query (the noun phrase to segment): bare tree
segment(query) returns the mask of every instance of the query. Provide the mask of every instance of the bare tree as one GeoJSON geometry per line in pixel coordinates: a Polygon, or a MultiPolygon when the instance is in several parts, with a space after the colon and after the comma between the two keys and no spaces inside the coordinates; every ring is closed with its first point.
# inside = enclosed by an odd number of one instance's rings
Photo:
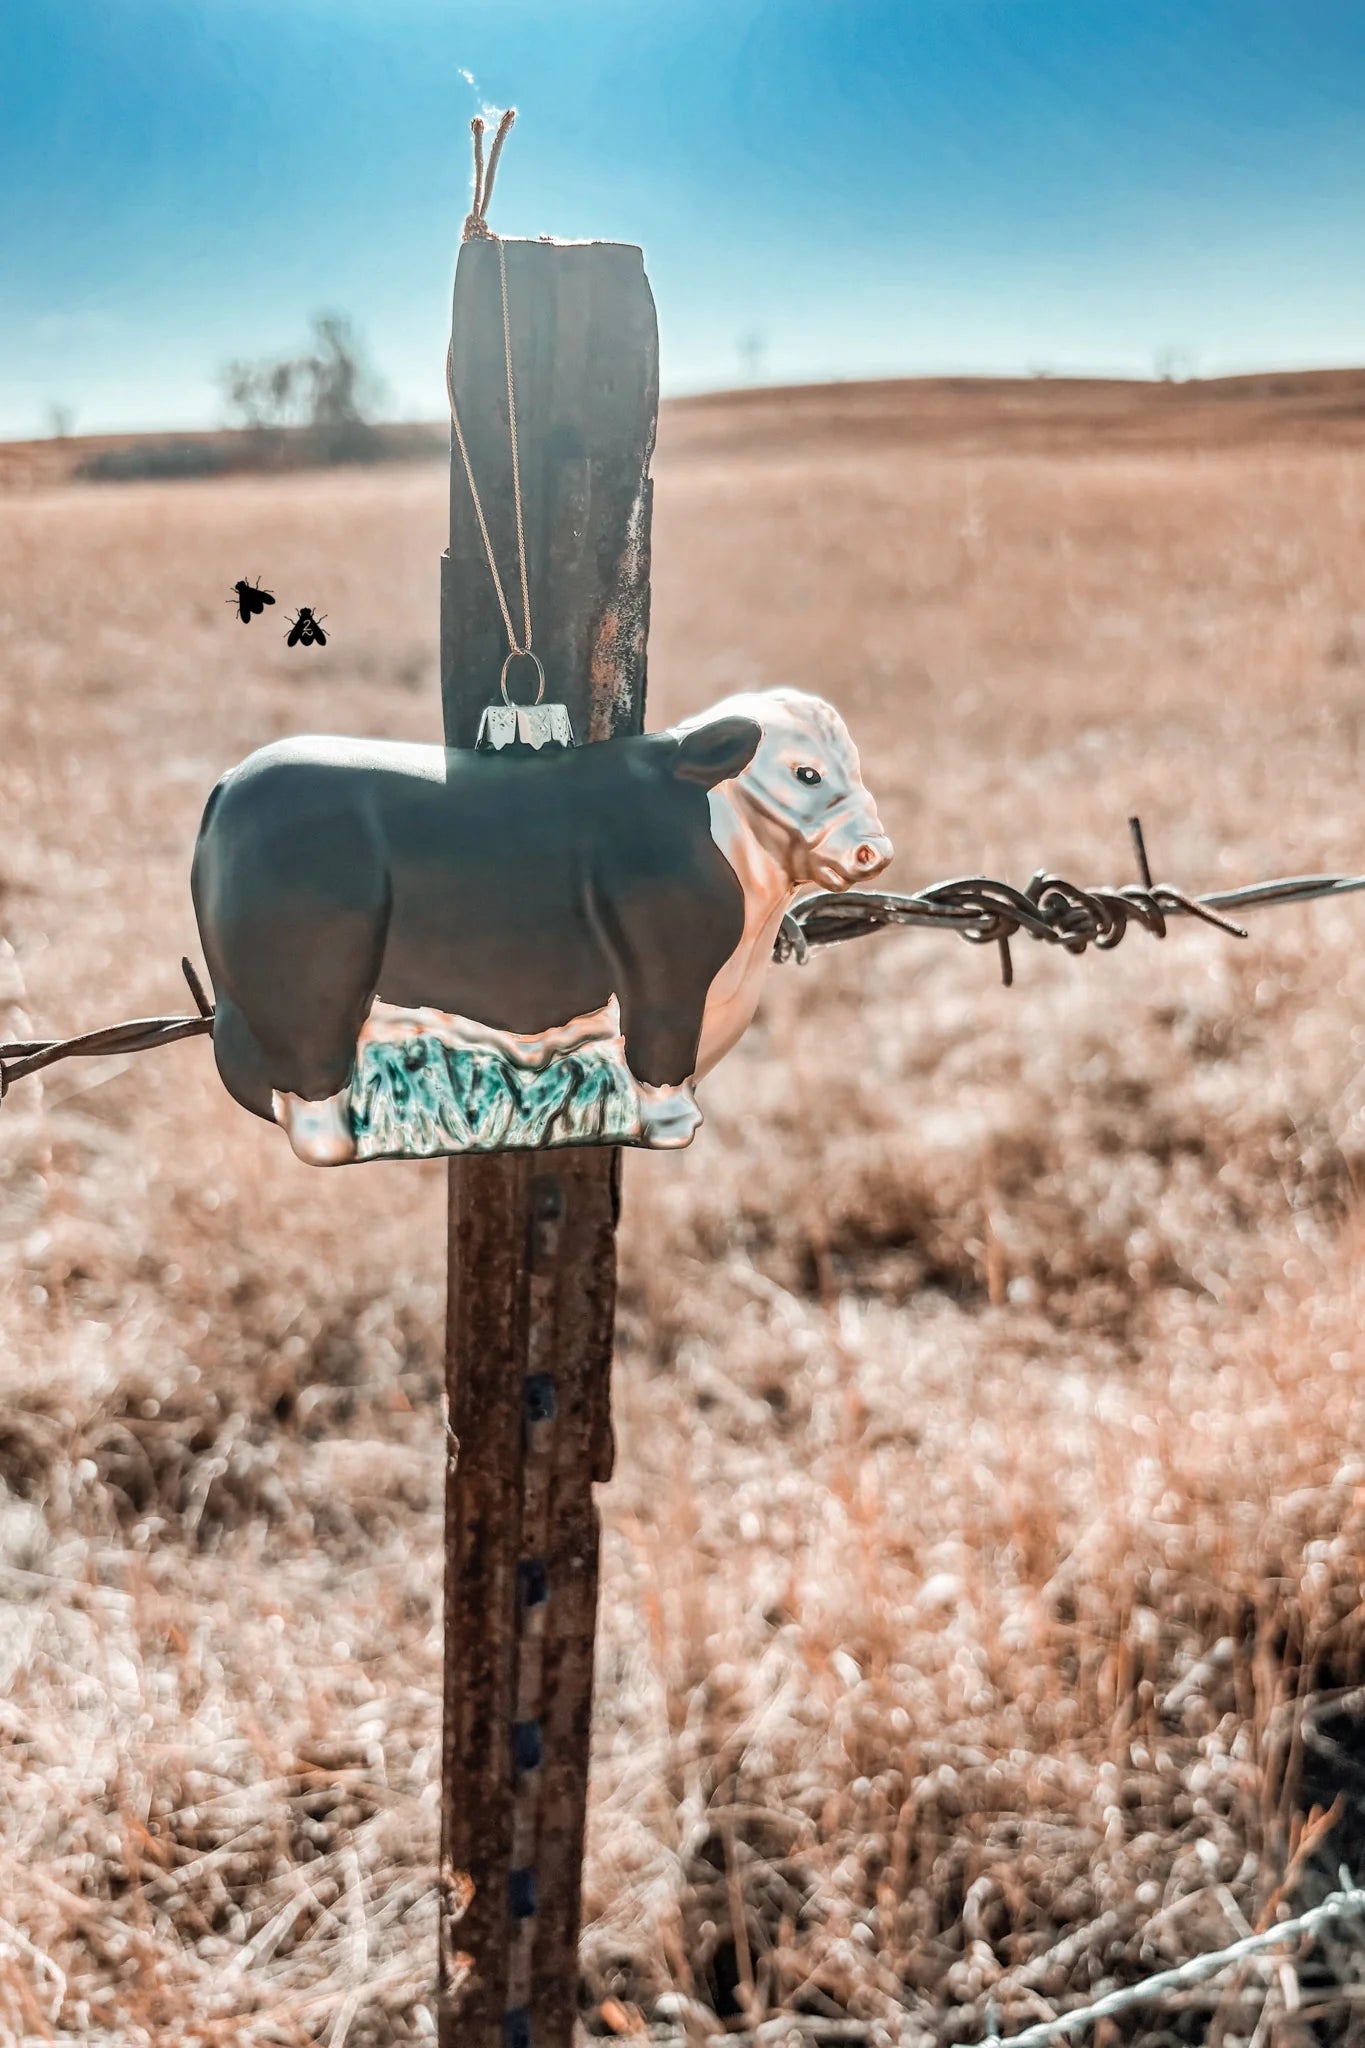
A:
{"type": "Polygon", "coordinates": [[[383,398],[382,384],[366,362],[362,345],[350,321],[335,312],[314,316],[311,348],[296,356],[231,361],[220,374],[229,413],[250,432],[278,436],[285,427],[304,428],[312,452],[323,461],[361,460],[377,452],[378,440],[370,419],[383,398]]]}
{"type": "Polygon", "coordinates": [[[1159,382],[1185,382],[1194,375],[1194,359],[1191,350],[1177,344],[1167,344],[1156,350],[1153,363],[1154,375],[1159,382]]]}
{"type": "Polygon", "coordinates": [[[738,351],[745,381],[755,385],[765,381],[768,342],[766,335],[756,328],[741,336],[738,343],[738,351]]]}

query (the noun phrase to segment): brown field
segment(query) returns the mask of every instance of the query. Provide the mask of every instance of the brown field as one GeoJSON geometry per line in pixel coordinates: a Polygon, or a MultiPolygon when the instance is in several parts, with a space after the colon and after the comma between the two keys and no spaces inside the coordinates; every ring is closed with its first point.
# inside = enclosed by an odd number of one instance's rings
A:
{"type": "MultiPolygon", "coordinates": [[[[1228,1940],[1365,1864],[1365,1342],[1357,1302],[1365,1282],[1365,900],[1259,913],[1246,944],[1191,926],[1078,960],[1020,942],[1009,994],[989,949],[896,933],[775,971],[759,1024],[703,1091],[708,1124],[687,1155],[628,1158],[620,1319],[584,1953],[585,2024],[704,2039],[800,2013],[814,2039],[963,2043],[1228,1940]]],[[[0,2039],[111,2044],[393,2042],[429,2037],[439,1704],[443,1170],[433,1163],[318,1174],[228,1100],[198,1042],[18,1084],[0,1120],[0,2039]]],[[[845,709],[898,852],[888,886],[974,871],[1128,880],[1127,814],[1140,811],[1159,875],[1195,889],[1303,870],[1365,868],[1365,439],[1358,377],[1309,402],[1303,388],[883,387],[699,401],[667,411],[657,471],[651,718],[657,724],[739,686],[789,679],[845,709]]],[[[417,466],[116,488],[19,480],[0,500],[0,1037],[62,1031],[185,1006],[177,960],[196,948],[186,875],[200,804],[224,766],[291,729],[437,736],[436,618],[445,472],[417,466]],[[304,660],[221,603],[235,575],[328,610],[333,644],[304,660]]],[[[1288,2048],[1365,2039],[1360,1951],[1342,1939],[1127,2020],[1117,2039],[1288,2048]]]]}

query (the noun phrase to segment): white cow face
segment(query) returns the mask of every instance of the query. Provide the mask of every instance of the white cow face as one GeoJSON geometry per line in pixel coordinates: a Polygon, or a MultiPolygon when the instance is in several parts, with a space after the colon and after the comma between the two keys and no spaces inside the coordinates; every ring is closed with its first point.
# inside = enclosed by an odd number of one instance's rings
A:
{"type": "Polygon", "coordinates": [[[681,732],[732,714],[751,719],[760,725],[764,737],[748,766],[726,786],[765,846],[782,862],[792,886],[813,885],[835,892],[870,882],[885,869],[894,851],[861,778],[859,758],[843,719],[826,701],[793,689],[737,694],[678,727],[681,732]]]}

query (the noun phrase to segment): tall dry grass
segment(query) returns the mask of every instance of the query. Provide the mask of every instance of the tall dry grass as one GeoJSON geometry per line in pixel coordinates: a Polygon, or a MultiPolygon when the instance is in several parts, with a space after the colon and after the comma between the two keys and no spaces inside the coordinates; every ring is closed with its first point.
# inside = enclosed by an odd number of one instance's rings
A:
{"type": "MultiPolygon", "coordinates": [[[[629,1161],[590,1852],[583,2011],[593,2030],[746,2031],[784,2012],[882,2040],[961,2041],[1225,1939],[1365,1858],[1361,1603],[1365,1229],[1355,1190],[1364,1133],[1361,911],[1352,903],[1262,914],[1246,946],[1194,929],[1079,962],[1019,947],[1017,988],[997,987],[992,957],[934,937],[888,936],[775,975],[760,1023],[704,1090],[707,1124],[690,1154],[629,1161]]],[[[413,1164],[318,1175],[224,1097],[201,1043],[16,1087],[0,1118],[0,2038],[92,2042],[385,2043],[428,2036],[438,1717],[442,1170],[413,1164]]],[[[741,685],[788,680],[829,693],[847,711],[909,884],[971,869],[1123,877],[1126,814],[1141,811],[1159,871],[1190,886],[1365,861],[1359,800],[1365,457],[1313,445],[988,447],[821,433],[819,411],[774,402],[757,436],[674,414],[659,461],[651,705],[656,723],[741,685]]],[[[176,960],[195,943],[185,875],[200,803],[220,769],[271,734],[314,728],[434,736],[442,473],[354,475],[0,497],[0,1030],[11,1036],[179,1006],[176,960]],[[220,603],[234,577],[262,570],[281,593],[328,609],[335,638],[307,660],[220,603]]],[[[1355,2040],[1362,1982],[1353,1951],[1323,1948],[1130,2025],[1133,2040],[1355,2040]]]]}

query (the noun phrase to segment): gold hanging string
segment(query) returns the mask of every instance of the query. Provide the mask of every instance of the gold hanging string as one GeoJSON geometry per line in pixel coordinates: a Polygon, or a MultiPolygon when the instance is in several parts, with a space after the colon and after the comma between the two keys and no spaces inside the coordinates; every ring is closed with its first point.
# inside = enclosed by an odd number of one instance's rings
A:
{"type": "Polygon", "coordinates": [[[507,668],[514,657],[529,657],[535,664],[538,675],[537,704],[543,696],[545,679],[542,664],[532,650],[532,622],[524,531],[509,303],[504,243],[489,226],[486,217],[502,147],[515,119],[515,108],[502,113],[486,165],[483,147],[485,121],[477,115],[471,123],[474,153],[474,186],[472,207],[465,221],[462,241],[487,240],[496,244],[500,281],[514,511],[523,622],[522,637],[518,639],[471,463],[455,397],[452,331],[446,357],[446,385],[453,432],[461,457],[494,588],[507,635],[509,652],[502,669],[501,686],[504,700],[510,703],[506,683],[507,668]]]}
{"type": "Polygon", "coordinates": [[[470,213],[466,217],[462,240],[481,239],[496,239],[488,225],[486,215],[491,198],[499,160],[505,140],[516,118],[516,109],[508,108],[501,116],[489,156],[485,175],[483,140],[486,125],[482,116],[475,116],[471,123],[475,168],[473,202],[470,213]]]}

